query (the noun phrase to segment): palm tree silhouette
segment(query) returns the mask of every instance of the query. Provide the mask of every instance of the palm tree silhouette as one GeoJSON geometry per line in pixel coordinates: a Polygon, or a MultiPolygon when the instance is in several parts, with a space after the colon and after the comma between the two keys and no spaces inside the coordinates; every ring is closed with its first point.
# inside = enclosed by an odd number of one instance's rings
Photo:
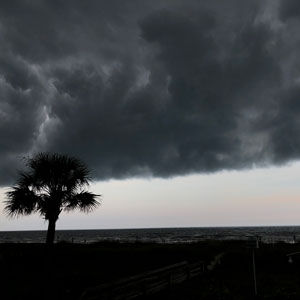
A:
{"type": "Polygon", "coordinates": [[[89,212],[95,209],[101,203],[97,200],[100,196],[84,190],[89,186],[90,177],[88,168],[83,162],[76,158],[65,155],[46,153],[40,153],[32,158],[26,158],[27,171],[20,172],[19,180],[16,183],[6,194],[7,198],[4,209],[9,217],[16,217],[22,215],[27,215],[38,212],[42,216],[48,221],[48,228],[46,240],[46,244],[53,244],[55,236],[55,226],[59,216],[62,211],[70,211],[76,209],[85,212],[89,212]]]}

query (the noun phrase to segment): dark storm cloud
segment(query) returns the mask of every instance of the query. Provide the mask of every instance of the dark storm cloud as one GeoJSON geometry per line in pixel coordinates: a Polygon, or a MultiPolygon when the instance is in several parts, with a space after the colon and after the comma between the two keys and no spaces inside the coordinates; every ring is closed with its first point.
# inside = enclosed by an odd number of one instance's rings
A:
{"type": "Polygon", "coordinates": [[[0,153],[1,181],[4,185],[12,179],[16,167],[22,164],[21,157],[40,151],[56,151],[78,156],[89,164],[96,179],[122,178],[134,176],[173,176],[192,173],[244,168],[260,165],[281,163],[299,158],[300,137],[298,133],[300,108],[298,104],[299,78],[297,2],[247,1],[175,1],[165,0],[155,4],[149,1],[58,1],[1,1],[0,6],[0,153]]]}
{"type": "Polygon", "coordinates": [[[284,20],[295,18],[299,18],[300,14],[300,5],[299,1],[295,0],[287,0],[285,1],[281,1],[280,6],[280,17],[284,20]]]}

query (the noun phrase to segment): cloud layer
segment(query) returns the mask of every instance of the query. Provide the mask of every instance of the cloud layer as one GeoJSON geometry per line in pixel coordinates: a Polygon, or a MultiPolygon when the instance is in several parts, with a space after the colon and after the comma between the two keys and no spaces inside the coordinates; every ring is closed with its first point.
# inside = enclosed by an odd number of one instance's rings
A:
{"type": "Polygon", "coordinates": [[[165,0],[158,3],[137,0],[127,1],[69,1],[58,0],[54,1],[0,1],[0,182],[3,186],[11,181],[24,156],[40,151],[55,151],[77,156],[86,161],[92,170],[95,179],[123,178],[134,176],[153,176],[166,177],[201,172],[212,172],[224,169],[237,169],[270,164],[281,164],[300,157],[300,99],[300,70],[299,47],[300,4],[296,0],[274,1],[206,1],[175,1],[165,0]]]}

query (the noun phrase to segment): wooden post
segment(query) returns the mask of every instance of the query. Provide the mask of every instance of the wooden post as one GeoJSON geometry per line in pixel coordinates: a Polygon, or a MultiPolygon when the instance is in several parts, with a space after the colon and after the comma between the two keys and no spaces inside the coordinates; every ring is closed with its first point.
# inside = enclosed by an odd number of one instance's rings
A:
{"type": "Polygon", "coordinates": [[[254,284],[254,288],[255,296],[257,296],[257,289],[256,274],[255,259],[255,254],[253,249],[252,253],[252,257],[253,271],[254,284]]]}

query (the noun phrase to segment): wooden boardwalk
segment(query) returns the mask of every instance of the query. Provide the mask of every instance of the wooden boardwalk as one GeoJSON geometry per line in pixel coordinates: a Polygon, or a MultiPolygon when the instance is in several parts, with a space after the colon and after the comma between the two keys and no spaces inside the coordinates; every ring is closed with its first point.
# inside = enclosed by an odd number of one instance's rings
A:
{"type": "Polygon", "coordinates": [[[155,270],[147,272],[113,282],[86,289],[81,296],[80,300],[128,300],[151,295],[169,288],[174,285],[178,284],[195,277],[198,276],[206,270],[204,262],[200,261],[196,263],[189,263],[184,261],[179,263],[155,270]]]}

